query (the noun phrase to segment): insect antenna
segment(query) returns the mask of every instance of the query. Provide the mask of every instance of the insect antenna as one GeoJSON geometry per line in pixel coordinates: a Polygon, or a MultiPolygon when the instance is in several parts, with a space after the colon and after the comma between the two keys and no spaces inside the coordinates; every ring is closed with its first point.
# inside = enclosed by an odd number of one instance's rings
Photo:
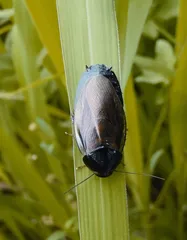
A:
{"type": "Polygon", "coordinates": [[[94,175],[96,175],[94,173],[92,174],[77,184],[75,185],[65,192],[63,193],[66,194],[72,190],[77,187],[81,184],[86,181],[94,175]]]}
{"type": "Polygon", "coordinates": [[[148,177],[150,177],[158,179],[165,181],[165,179],[164,178],[149,174],[143,173],[139,173],[131,172],[123,171],[115,170],[115,172],[126,174],[131,174],[140,175],[148,177]]]}

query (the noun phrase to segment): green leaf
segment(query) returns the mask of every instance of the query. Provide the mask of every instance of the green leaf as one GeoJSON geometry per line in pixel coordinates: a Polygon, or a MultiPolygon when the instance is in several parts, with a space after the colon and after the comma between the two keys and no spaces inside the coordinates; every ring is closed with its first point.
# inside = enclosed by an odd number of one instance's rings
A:
{"type": "Polygon", "coordinates": [[[64,234],[65,233],[61,231],[57,231],[55,232],[46,239],[47,240],[65,240],[66,239],[64,234]]]}
{"type": "Polygon", "coordinates": [[[136,65],[140,67],[143,74],[137,77],[136,76],[136,81],[139,82],[144,82],[152,84],[156,84],[160,83],[169,84],[171,79],[174,75],[174,68],[176,61],[176,57],[175,57],[173,49],[170,43],[165,40],[160,39],[156,41],[155,52],[155,59],[148,57],[137,56],[135,57],[135,61],[136,65]]]}
{"type": "Polygon", "coordinates": [[[147,0],[141,1],[137,0],[133,0],[129,2],[129,4],[128,15],[126,33],[126,38],[124,39],[125,43],[125,56],[123,61],[122,74],[122,88],[124,88],[130,74],[134,59],[138,46],[139,42],[144,26],[147,17],[152,3],[152,0],[147,0]]]}
{"type": "Polygon", "coordinates": [[[150,166],[148,166],[148,168],[151,174],[152,173],[153,173],[155,168],[158,163],[158,162],[163,154],[164,154],[164,149],[160,149],[156,151],[152,156],[149,162],[150,166]]]}
{"type": "MultiPolygon", "coordinates": [[[[186,76],[187,72],[186,68],[187,56],[187,47],[185,46],[181,54],[179,61],[177,65],[176,76],[172,83],[170,94],[170,107],[169,118],[170,126],[171,140],[173,148],[173,152],[176,166],[179,167],[185,159],[185,152],[187,148],[187,127],[186,129],[187,115],[186,109],[187,103],[187,85],[186,76]]],[[[186,24],[187,18],[186,12],[187,8],[187,2],[184,0],[182,0],[180,8],[180,16],[177,28],[177,53],[179,53],[182,47],[186,40],[187,28],[186,24]]]]}
{"type": "Polygon", "coordinates": [[[25,0],[26,3],[28,7],[30,13],[35,23],[41,40],[48,51],[49,54],[59,74],[62,74],[64,70],[63,65],[61,52],[60,39],[58,26],[58,22],[55,1],[49,0],[40,0],[39,2],[36,0],[25,0]]]}
{"type": "MultiPolygon", "coordinates": [[[[176,180],[176,187],[178,194],[178,208],[181,209],[186,201],[187,191],[186,192],[187,174],[186,154],[187,144],[187,130],[186,126],[187,118],[187,90],[187,83],[186,79],[187,71],[186,65],[187,59],[187,47],[185,46],[182,50],[177,66],[175,79],[173,79],[172,86],[170,90],[170,100],[169,117],[170,133],[172,148],[174,159],[174,165],[176,169],[177,173],[176,180]]],[[[177,54],[180,54],[181,48],[185,44],[186,40],[187,32],[187,24],[186,26],[187,16],[186,12],[187,10],[187,1],[183,0],[180,3],[180,11],[178,23],[177,28],[177,54]]],[[[178,213],[178,219],[177,217],[178,226],[177,239],[184,239],[186,234],[184,227],[183,229],[185,219],[183,214],[178,213]]]]}
{"type": "Polygon", "coordinates": [[[12,0],[2,0],[0,1],[4,9],[5,8],[11,8],[12,6],[12,0]]]}
{"type": "MultiPolygon", "coordinates": [[[[138,112],[138,106],[133,85],[132,78],[129,78],[125,91],[126,110],[127,124],[128,131],[127,132],[127,138],[125,148],[125,163],[127,171],[132,172],[142,173],[143,171],[143,156],[141,139],[140,134],[140,128],[138,112]]],[[[142,176],[134,175],[129,175],[131,174],[127,175],[127,179],[129,180],[129,187],[132,191],[134,196],[134,199],[136,203],[138,208],[141,209],[145,207],[145,201],[144,197],[145,189],[140,187],[144,184],[144,180],[142,176]],[[135,188],[134,186],[138,186],[141,188],[139,189],[135,188]]]]}
{"type": "Polygon", "coordinates": [[[156,25],[154,21],[152,20],[148,20],[145,24],[143,32],[144,35],[147,36],[152,39],[156,39],[158,37],[159,33],[156,25]]]}
{"type": "Polygon", "coordinates": [[[175,54],[173,48],[169,42],[165,40],[161,39],[159,39],[156,41],[155,52],[156,56],[155,60],[159,62],[165,66],[167,68],[173,70],[174,66],[176,62],[176,59],[175,54]]]}
{"type": "Polygon", "coordinates": [[[164,20],[170,20],[168,19],[173,18],[177,16],[179,7],[179,0],[160,0],[155,3],[155,8],[157,9],[156,13],[154,17],[158,19],[163,21],[164,20]]]}
{"type": "MultiPolygon", "coordinates": [[[[57,5],[63,54],[67,83],[69,99],[71,111],[73,111],[74,98],[77,84],[82,72],[85,71],[85,65],[101,63],[112,66],[117,75],[120,76],[119,55],[118,43],[117,26],[115,16],[114,5],[112,0],[69,1],[63,0],[57,0],[57,5]]],[[[97,239],[108,240],[117,238],[120,239],[128,239],[128,223],[126,199],[126,195],[124,191],[124,175],[113,174],[113,176],[105,179],[101,179],[94,176],[77,188],[78,201],[79,223],[80,239],[97,239]]],[[[83,180],[91,174],[87,168],[75,171],[76,184],[83,180]]],[[[75,168],[82,165],[81,161],[82,157],[76,147],[74,154],[75,158],[75,168]]]]}
{"type": "MultiPolygon", "coordinates": [[[[36,62],[37,56],[41,48],[41,43],[39,39],[34,25],[29,15],[28,11],[24,2],[24,0],[14,0],[15,16],[15,20],[16,24],[13,30],[13,58],[16,70],[17,76],[22,86],[30,84],[34,81],[39,79],[39,72],[36,66],[36,62]],[[24,22],[26,24],[21,24],[24,22]]],[[[45,99],[42,87],[38,87],[37,89],[28,88],[28,94],[24,94],[28,99],[28,109],[29,113],[34,121],[37,116],[47,119],[48,118],[44,101],[45,99]]]]}
{"type": "Polygon", "coordinates": [[[51,141],[55,139],[55,134],[52,128],[45,120],[38,117],[36,118],[36,122],[39,126],[41,130],[50,141],[51,139],[51,141]]]}
{"type": "Polygon", "coordinates": [[[12,9],[2,9],[4,10],[0,10],[0,19],[7,18],[9,18],[13,16],[14,14],[14,10],[12,9]]]}

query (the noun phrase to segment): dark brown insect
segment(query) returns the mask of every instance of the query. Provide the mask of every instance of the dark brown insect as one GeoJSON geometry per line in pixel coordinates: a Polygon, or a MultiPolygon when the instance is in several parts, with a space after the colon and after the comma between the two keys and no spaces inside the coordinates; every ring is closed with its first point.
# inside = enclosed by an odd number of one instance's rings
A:
{"type": "Polygon", "coordinates": [[[86,70],[83,74],[79,83],[76,97],[74,115],[74,128],[76,141],[81,152],[84,156],[83,161],[87,167],[100,177],[106,177],[110,176],[120,163],[122,158],[122,154],[126,137],[126,120],[123,108],[123,101],[121,89],[115,73],[109,68],[104,65],[97,64],[86,68],[86,70]]]}

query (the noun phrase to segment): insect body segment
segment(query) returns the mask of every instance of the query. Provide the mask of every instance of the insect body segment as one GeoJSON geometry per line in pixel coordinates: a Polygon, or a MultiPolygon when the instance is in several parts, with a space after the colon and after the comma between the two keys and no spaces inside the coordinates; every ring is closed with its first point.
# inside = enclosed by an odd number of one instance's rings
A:
{"type": "Polygon", "coordinates": [[[83,160],[86,166],[95,173],[98,177],[106,177],[112,174],[121,161],[123,148],[125,143],[126,125],[126,121],[124,112],[122,95],[119,83],[116,76],[112,70],[104,65],[98,65],[89,66],[83,74],[79,83],[76,98],[74,114],[74,123],[75,137],[79,148],[82,154],[84,155],[83,160]]]}

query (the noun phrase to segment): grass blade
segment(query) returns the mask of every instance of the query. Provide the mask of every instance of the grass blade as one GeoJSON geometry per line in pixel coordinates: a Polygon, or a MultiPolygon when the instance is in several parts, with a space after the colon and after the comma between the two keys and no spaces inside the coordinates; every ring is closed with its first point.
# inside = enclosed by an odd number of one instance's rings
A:
{"type": "Polygon", "coordinates": [[[178,239],[184,239],[184,216],[182,212],[183,206],[185,202],[186,191],[187,175],[186,153],[187,145],[187,130],[186,126],[187,120],[187,90],[187,83],[186,79],[187,71],[186,67],[187,57],[187,49],[186,45],[187,31],[187,24],[186,26],[187,17],[186,13],[187,9],[187,2],[184,0],[180,0],[180,10],[178,23],[177,28],[177,41],[176,45],[177,55],[180,55],[179,60],[177,64],[176,76],[172,83],[170,94],[170,106],[169,117],[170,131],[171,141],[173,149],[174,160],[175,166],[177,173],[176,187],[179,195],[178,204],[179,211],[178,214],[178,239]]]}
{"type": "Polygon", "coordinates": [[[124,39],[125,43],[125,56],[123,61],[122,76],[122,86],[124,87],[127,81],[130,74],[135,55],[137,50],[141,34],[142,34],[143,28],[150,9],[152,2],[152,0],[146,0],[142,1],[136,0],[132,0],[134,1],[129,1],[128,15],[126,33],[126,38],[124,39]]]}
{"type": "MultiPolygon", "coordinates": [[[[113,1],[104,0],[74,1],[57,0],[57,4],[63,53],[69,98],[71,109],[73,111],[73,106],[76,87],[81,74],[84,70],[86,65],[101,63],[112,66],[117,75],[120,76],[119,55],[117,29],[113,1]]],[[[79,216],[79,224],[80,236],[82,240],[91,239],[100,239],[104,240],[117,239],[128,239],[128,223],[126,197],[124,190],[124,176],[120,174],[114,174],[111,178],[101,179],[94,176],[77,188],[79,216]]],[[[76,184],[90,175],[89,170],[85,168],[75,172],[76,184]]],[[[75,147],[75,167],[82,165],[81,161],[81,157],[78,151],[75,147]]]]}
{"type": "Polygon", "coordinates": [[[59,74],[62,74],[64,71],[61,52],[60,38],[58,24],[57,14],[55,1],[49,0],[44,0],[38,1],[34,0],[30,1],[31,0],[25,0],[26,3],[28,7],[30,13],[36,25],[40,38],[44,45],[47,49],[49,54],[52,59],[55,66],[59,74]]]}

